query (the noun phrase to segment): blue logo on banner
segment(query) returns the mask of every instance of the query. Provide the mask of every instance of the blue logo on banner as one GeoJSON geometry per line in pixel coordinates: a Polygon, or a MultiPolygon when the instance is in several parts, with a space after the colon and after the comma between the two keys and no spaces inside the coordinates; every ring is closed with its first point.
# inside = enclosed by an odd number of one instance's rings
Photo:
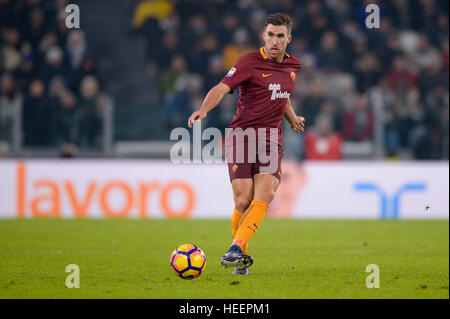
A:
{"type": "Polygon", "coordinates": [[[378,185],[374,183],[370,182],[359,182],[354,185],[354,190],[360,192],[373,192],[377,194],[380,199],[380,217],[383,219],[391,218],[396,219],[399,217],[400,209],[400,198],[404,193],[413,191],[418,192],[422,192],[426,190],[426,186],[425,183],[407,183],[401,186],[391,197],[378,185]]]}

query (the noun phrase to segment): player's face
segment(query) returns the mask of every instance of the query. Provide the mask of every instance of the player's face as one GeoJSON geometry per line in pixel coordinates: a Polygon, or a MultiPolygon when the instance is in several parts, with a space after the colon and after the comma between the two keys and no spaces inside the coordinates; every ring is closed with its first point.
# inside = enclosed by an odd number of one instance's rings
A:
{"type": "Polygon", "coordinates": [[[268,24],[264,32],[263,37],[265,44],[265,51],[268,57],[273,60],[281,61],[284,55],[287,45],[291,42],[292,36],[288,32],[286,25],[277,26],[270,24],[268,24]]]}

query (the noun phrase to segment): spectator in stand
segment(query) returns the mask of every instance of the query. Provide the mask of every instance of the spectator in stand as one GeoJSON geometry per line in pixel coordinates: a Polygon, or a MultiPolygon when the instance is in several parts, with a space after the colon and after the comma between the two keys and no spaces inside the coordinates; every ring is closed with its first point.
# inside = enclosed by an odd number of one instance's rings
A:
{"type": "Polygon", "coordinates": [[[39,8],[35,8],[30,12],[29,19],[29,25],[26,29],[22,29],[26,32],[25,37],[31,45],[34,51],[38,50],[39,43],[42,38],[46,32],[45,17],[43,9],[39,8]]]}
{"type": "Polygon", "coordinates": [[[74,93],[78,95],[80,92],[79,90],[82,79],[89,75],[94,76],[99,82],[101,88],[102,86],[102,82],[98,73],[98,71],[96,67],[96,62],[93,56],[85,56],[82,61],[80,67],[73,73],[72,78],[71,85],[71,89],[74,93]]]}
{"type": "Polygon", "coordinates": [[[53,145],[55,142],[54,134],[55,130],[55,120],[57,113],[60,108],[60,98],[67,90],[67,85],[64,79],[59,76],[55,76],[50,82],[47,88],[47,94],[49,106],[50,119],[49,120],[50,124],[50,128],[49,130],[51,138],[49,142],[53,145]]]}
{"type": "MultiPolygon", "coordinates": [[[[214,55],[209,60],[207,72],[204,77],[204,82],[203,89],[204,87],[203,95],[206,95],[209,90],[223,79],[223,58],[219,55],[214,55]]],[[[208,125],[215,127],[221,130],[224,135],[224,129],[228,126],[229,122],[223,120],[223,107],[217,107],[215,112],[210,112],[208,115],[208,125]]]]}
{"type": "Polygon", "coordinates": [[[49,134],[50,132],[50,105],[45,93],[46,93],[45,83],[39,79],[34,79],[30,84],[28,93],[25,98],[23,109],[24,144],[27,146],[44,146],[49,144],[50,138],[49,134]]]}
{"type": "Polygon", "coordinates": [[[161,77],[161,86],[163,90],[163,117],[166,127],[169,131],[176,126],[173,120],[175,113],[179,110],[180,106],[177,100],[179,94],[184,88],[186,84],[188,76],[188,71],[184,57],[181,55],[177,55],[172,58],[171,67],[164,72],[161,77]]]}
{"type": "Polygon", "coordinates": [[[299,38],[293,38],[290,44],[289,43],[291,53],[296,56],[304,56],[310,54],[314,54],[311,50],[308,42],[305,38],[301,37],[297,37],[299,38]]]}
{"type": "Polygon", "coordinates": [[[204,92],[205,94],[215,85],[223,79],[224,75],[223,70],[224,70],[223,61],[222,57],[218,54],[209,58],[207,71],[204,77],[204,83],[205,83],[204,87],[205,91],[204,92]]]}
{"type": "Polygon", "coordinates": [[[79,133],[79,145],[82,147],[92,147],[98,145],[100,133],[102,129],[102,116],[101,111],[98,107],[97,100],[99,93],[99,85],[98,81],[94,76],[88,75],[82,79],[80,86],[80,92],[79,103],[78,105],[80,126],[79,133]]]}
{"type": "Polygon", "coordinates": [[[313,128],[308,129],[305,134],[305,158],[309,160],[338,160],[342,158],[341,146],[342,142],[341,137],[333,129],[332,119],[326,115],[321,115],[317,117],[313,128]]]}
{"type": "Polygon", "coordinates": [[[295,94],[303,98],[309,96],[310,89],[312,84],[318,82],[323,82],[324,74],[319,71],[317,64],[317,60],[314,54],[310,53],[305,53],[301,62],[301,68],[302,76],[297,78],[295,85],[295,94]]]}
{"type": "Polygon", "coordinates": [[[14,115],[21,107],[22,100],[21,93],[17,89],[14,82],[14,78],[9,74],[3,74],[0,80],[0,141],[6,141],[11,144],[12,140],[12,134],[14,115]]]}
{"type": "Polygon", "coordinates": [[[44,4],[42,0],[27,0],[23,1],[18,1],[18,4],[16,8],[16,20],[17,18],[16,24],[20,26],[21,27],[23,31],[29,30],[31,27],[31,21],[30,17],[33,11],[38,10],[43,10],[44,6],[44,4]]]}
{"type": "Polygon", "coordinates": [[[400,138],[394,110],[395,106],[396,96],[389,86],[389,83],[386,78],[381,78],[377,84],[370,89],[368,93],[369,103],[373,106],[374,110],[378,110],[379,117],[383,124],[384,134],[384,140],[385,152],[388,157],[394,157],[401,148],[400,138]]]}
{"type": "Polygon", "coordinates": [[[344,65],[343,66],[342,71],[355,72],[355,64],[354,62],[359,60],[362,56],[371,51],[369,48],[369,43],[365,36],[360,38],[351,43],[351,47],[349,48],[349,52],[348,56],[350,57],[351,61],[347,61],[349,59],[346,59],[346,64],[344,65]]]}
{"type": "Polygon", "coordinates": [[[6,27],[10,27],[14,25],[15,15],[14,5],[13,0],[1,0],[0,3],[0,29],[2,29],[6,27]]]}
{"type": "Polygon", "coordinates": [[[221,19],[221,23],[217,26],[217,29],[215,33],[217,36],[219,41],[222,45],[225,44],[231,43],[233,34],[236,32],[239,26],[239,20],[235,14],[233,13],[228,13],[221,19]]]}
{"type": "Polygon", "coordinates": [[[373,113],[370,109],[368,103],[367,97],[364,95],[357,95],[352,104],[348,106],[344,113],[342,117],[342,130],[343,136],[345,140],[362,142],[363,141],[368,141],[373,138],[374,128],[374,117],[373,113]]]}
{"type": "Polygon", "coordinates": [[[186,78],[179,79],[177,85],[180,91],[179,92],[176,99],[177,107],[176,111],[172,115],[172,121],[177,127],[180,126],[187,127],[187,123],[183,120],[187,117],[202,103],[204,95],[203,94],[203,82],[201,77],[197,74],[192,73],[186,78]]]}
{"type": "Polygon", "coordinates": [[[306,15],[304,18],[304,23],[299,24],[296,30],[295,29],[295,34],[298,34],[299,36],[306,37],[309,43],[314,47],[318,47],[322,37],[322,34],[328,30],[332,29],[330,25],[330,21],[326,15],[326,10],[324,5],[319,1],[309,1],[306,3],[305,10],[306,15]]]}
{"type": "Polygon", "coordinates": [[[150,19],[161,20],[170,15],[174,8],[172,1],[166,0],[146,0],[139,3],[134,10],[134,15],[132,20],[132,24],[135,29],[138,29],[144,26],[144,23],[150,19]]]}
{"type": "MultiPolygon", "coordinates": [[[[392,19],[382,14],[380,18],[380,28],[374,29],[366,34],[366,40],[369,41],[373,50],[377,55],[382,56],[385,50],[393,49],[395,50],[395,37],[392,39],[392,36],[395,34],[392,19]],[[389,39],[394,40],[389,44],[389,39]],[[394,46],[390,48],[393,44],[394,46]]],[[[389,54],[391,52],[386,52],[389,54]]]]}
{"type": "Polygon", "coordinates": [[[241,28],[236,30],[233,36],[233,42],[225,46],[222,53],[224,60],[224,70],[228,71],[234,64],[241,55],[248,53],[256,49],[255,47],[249,44],[248,39],[248,33],[245,29],[241,28]]]}
{"type": "Polygon", "coordinates": [[[62,44],[67,42],[66,41],[67,37],[70,31],[71,30],[67,28],[66,23],[66,19],[68,15],[69,14],[65,12],[65,8],[62,8],[58,10],[57,17],[57,24],[56,29],[58,37],[58,43],[62,44]]]}
{"type": "Polygon", "coordinates": [[[66,45],[67,56],[69,61],[70,66],[69,66],[71,70],[78,70],[84,58],[90,53],[85,38],[84,32],[79,29],[75,29],[69,33],[67,38],[66,45]]]}
{"type": "Polygon", "coordinates": [[[444,85],[448,84],[448,80],[446,81],[444,76],[442,76],[442,65],[440,61],[434,61],[434,63],[426,66],[427,67],[422,68],[418,78],[418,83],[422,97],[426,97],[427,93],[433,91],[437,86],[444,85]]]}
{"type": "Polygon", "coordinates": [[[67,83],[70,76],[68,68],[65,63],[64,58],[63,52],[60,47],[55,46],[49,49],[46,54],[45,59],[45,63],[41,67],[39,74],[40,78],[44,81],[45,85],[49,84],[53,77],[58,76],[63,77],[67,83]]]}
{"type": "Polygon", "coordinates": [[[380,59],[380,62],[383,67],[383,71],[386,72],[386,69],[390,68],[393,61],[395,57],[400,56],[403,54],[400,44],[399,36],[396,34],[391,34],[387,39],[386,43],[375,49],[380,59]]]}
{"type": "Polygon", "coordinates": [[[326,31],[323,35],[321,39],[320,46],[318,53],[318,59],[321,66],[325,72],[336,72],[346,63],[344,53],[342,49],[339,45],[339,39],[337,34],[333,31],[326,31]]]}
{"type": "Polygon", "coordinates": [[[429,38],[431,42],[434,46],[438,47],[445,38],[448,38],[449,23],[448,22],[448,5],[446,9],[446,11],[439,12],[435,20],[435,24],[431,24],[425,33],[429,38]]]}
{"type": "Polygon", "coordinates": [[[326,99],[323,88],[323,85],[321,81],[315,80],[309,84],[309,94],[302,99],[301,106],[299,113],[307,119],[305,127],[311,126],[316,122],[316,118],[320,111],[320,108],[324,103],[326,99]]]}
{"type": "Polygon", "coordinates": [[[181,50],[179,44],[179,39],[178,35],[176,31],[170,30],[165,33],[163,37],[161,46],[155,49],[156,50],[156,54],[155,60],[157,61],[157,65],[158,69],[162,71],[167,69],[169,67],[172,60],[174,56],[181,53],[181,50]]]}
{"type": "Polygon", "coordinates": [[[21,36],[19,30],[16,28],[12,27],[3,31],[3,43],[0,47],[0,55],[2,58],[2,66],[5,71],[10,72],[16,70],[19,66],[23,58],[23,55],[30,51],[30,45],[26,42],[22,42],[21,36]]]}
{"type": "Polygon", "coordinates": [[[66,90],[59,97],[59,108],[56,110],[54,120],[54,136],[56,145],[60,148],[67,143],[74,144],[78,141],[80,120],[79,115],[77,112],[77,100],[75,95],[71,92],[66,90]]]}
{"type": "Polygon", "coordinates": [[[208,33],[208,21],[206,15],[199,13],[189,16],[186,26],[179,31],[183,40],[180,44],[181,44],[183,51],[187,53],[191,51],[193,47],[197,47],[201,45],[202,40],[208,33]]]}
{"type": "Polygon", "coordinates": [[[392,89],[398,92],[405,92],[410,89],[417,87],[417,79],[415,75],[409,71],[406,65],[405,57],[400,56],[395,58],[392,64],[392,69],[388,71],[387,76],[390,85],[392,89]]]}
{"type": "Polygon", "coordinates": [[[38,60],[44,60],[46,55],[47,51],[53,47],[55,47],[59,46],[59,42],[57,34],[53,31],[50,31],[46,33],[45,34],[41,40],[40,40],[38,48],[35,52],[38,60]]]}
{"type": "Polygon", "coordinates": [[[319,117],[327,117],[331,123],[332,127],[332,130],[336,132],[340,132],[341,130],[341,111],[333,100],[327,100],[321,105],[320,112],[318,116],[319,117]]]}
{"type": "Polygon", "coordinates": [[[265,29],[264,28],[265,20],[267,16],[268,15],[266,11],[262,9],[254,9],[250,14],[249,28],[250,36],[249,34],[250,42],[250,43],[254,43],[258,45],[262,46],[264,42],[263,42],[261,30],[265,29]]]}
{"type": "Polygon", "coordinates": [[[367,36],[360,27],[360,26],[354,19],[348,18],[341,24],[342,43],[348,47],[351,48],[352,44],[366,40],[367,36]]]}
{"type": "Polygon", "coordinates": [[[381,68],[378,61],[379,61],[374,53],[369,52],[365,54],[357,61],[356,66],[356,70],[355,74],[357,86],[359,93],[364,93],[377,83],[382,75],[381,68]]]}
{"type": "Polygon", "coordinates": [[[181,27],[181,21],[180,14],[176,12],[172,12],[172,13],[159,22],[159,24],[158,24],[160,28],[163,32],[172,31],[178,32],[181,27]]]}
{"type": "Polygon", "coordinates": [[[445,156],[445,140],[448,144],[448,117],[445,116],[448,115],[449,100],[448,81],[446,85],[439,85],[427,94],[425,101],[425,123],[428,129],[427,134],[424,138],[423,144],[419,144],[414,148],[414,152],[417,158],[422,159],[438,159],[445,156]]]}
{"type": "Polygon", "coordinates": [[[208,34],[201,40],[200,45],[195,48],[191,49],[191,53],[189,56],[189,67],[192,72],[198,73],[204,71],[208,68],[208,62],[211,57],[218,54],[219,52],[216,36],[212,34],[208,34]]]}
{"type": "Polygon", "coordinates": [[[132,24],[132,28],[140,32],[145,36],[149,35],[152,26],[156,26],[164,19],[171,15],[175,7],[173,1],[165,0],[143,0],[141,1],[131,0],[131,5],[133,8],[132,24]]]}
{"type": "Polygon", "coordinates": [[[418,38],[417,48],[408,56],[408,60],[413,68],[419,70],[435,65],[440,67],[441,61],[441,56],[439,50],[431,45],[427,36],[423,35],[419,35],[418,38]]]}

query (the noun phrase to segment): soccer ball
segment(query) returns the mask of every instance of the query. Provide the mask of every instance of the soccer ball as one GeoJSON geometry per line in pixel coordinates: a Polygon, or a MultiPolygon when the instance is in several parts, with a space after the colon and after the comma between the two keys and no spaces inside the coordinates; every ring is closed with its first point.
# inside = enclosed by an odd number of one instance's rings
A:
{"type": "Polygon", "coordinates": [[[204,271],[206,262],[206,256],[200,248],[195,245],[191,244],[184,244],[177,247],[173,252],[170,258],[170,264],[176,275],[183,279],[193,279],[198,277],[204,271]]]}

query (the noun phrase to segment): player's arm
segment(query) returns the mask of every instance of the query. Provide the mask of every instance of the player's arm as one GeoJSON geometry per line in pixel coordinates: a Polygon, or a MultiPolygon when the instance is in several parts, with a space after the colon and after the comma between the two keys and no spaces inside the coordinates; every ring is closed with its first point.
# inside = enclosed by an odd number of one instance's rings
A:
{"type": "Polygon", "coordinates": [[[205,118],[208,112],[215,108],[218,105],[225,95],[229,93],[231,89],[228,85],[223,83],[219,83],[211,89],[210,89],[205,98],[199,110],[193,112],[188,121],[188,126],[191,128],[193,124],[194,120],[201,120],[205,118]]]}
{"type": "Polygon", "coordinates": [[[304,130],[305,118],[301,116],[297,116],[294,110],[293,109],[290,99],[288,97],[285,109],[284,116],[290,125],[293,130],[297,132],[303,132],[304,130]]]}

